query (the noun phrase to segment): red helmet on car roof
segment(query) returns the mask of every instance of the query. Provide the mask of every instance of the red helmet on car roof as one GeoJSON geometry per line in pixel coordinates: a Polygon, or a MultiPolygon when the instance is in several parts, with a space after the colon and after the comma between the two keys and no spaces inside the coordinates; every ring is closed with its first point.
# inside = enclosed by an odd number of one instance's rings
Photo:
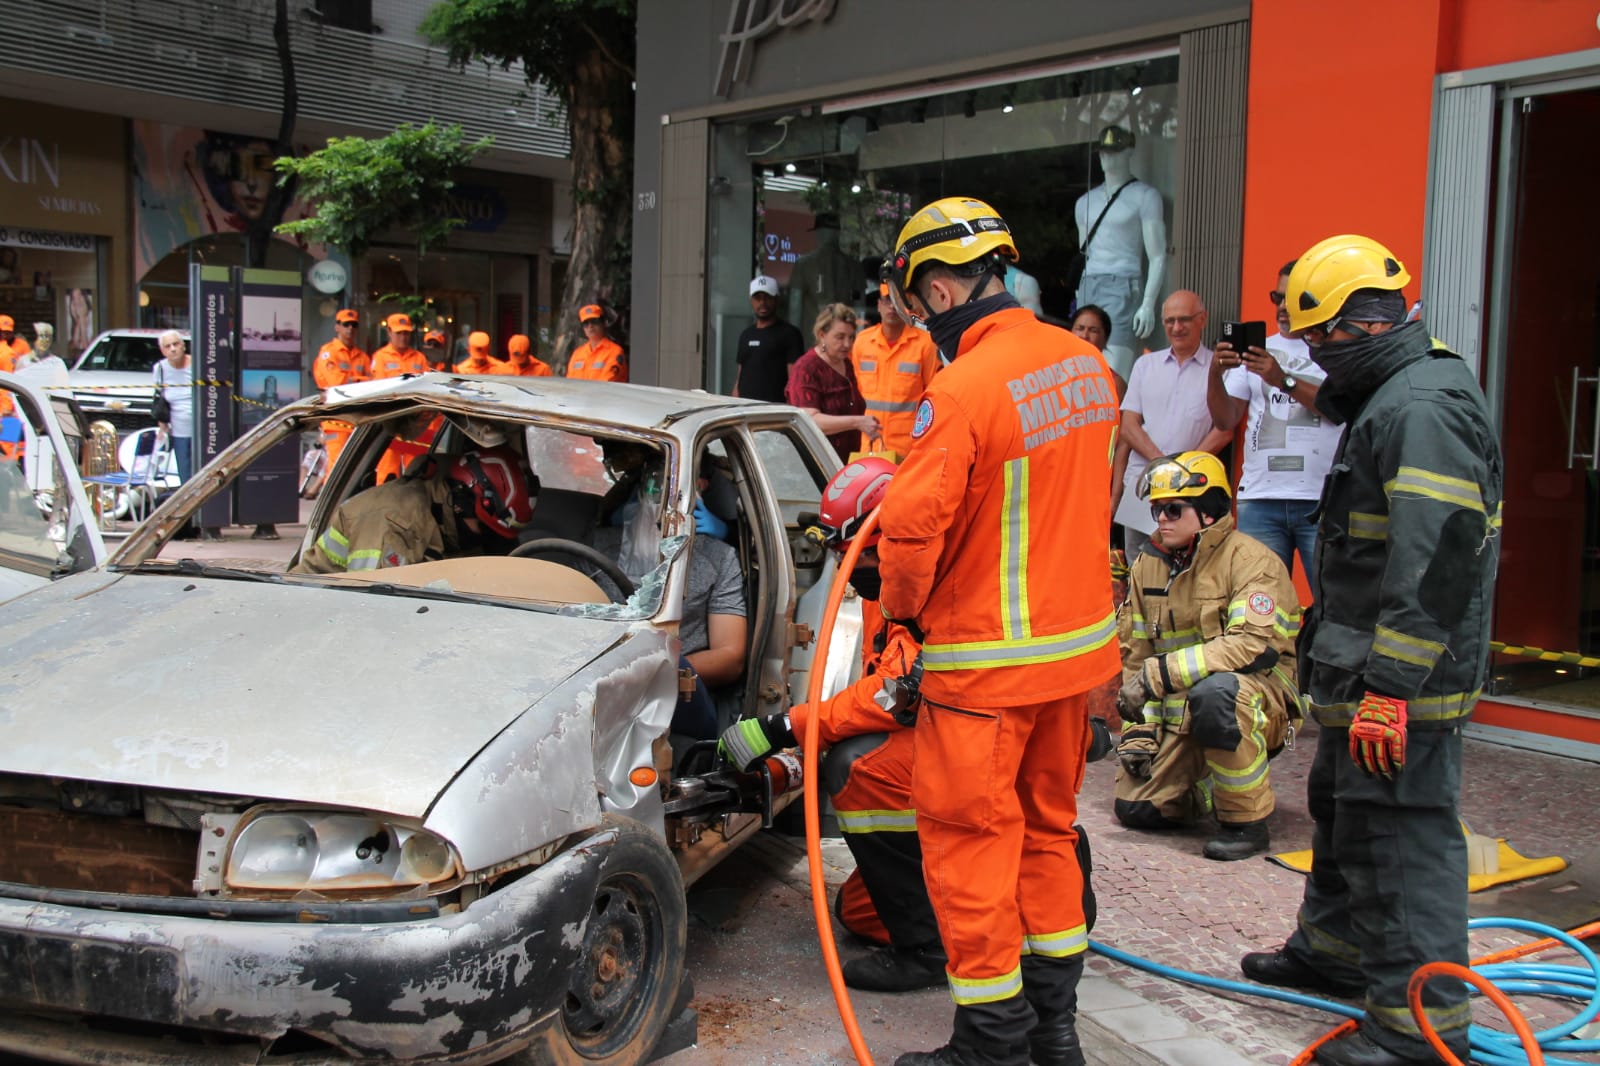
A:
{"type": "Polygon", "coordinates": [[[466,453],[456,458],[447,470],[447,478],[470,491],[473,501],[472,515],[501,537],[514,538],[518,529],[526,526],[531,519],[539,482],[536,476],[526,473],[520,455],[507,447],[489,447],[466,453]]]}
{"type": "MultiPolygon", "coordinates": [[[[864,520],[882,502],[897,467],[894,463],[882,457],[868,456],[850,462],[829,481],[823,492],[819,515],[822,526],[828,532],[828,546],[839,549],[854,537],[864,520]]],[[[863,548],[870,548],[878,542],[880,535],[875,529],[863,548]]]]}

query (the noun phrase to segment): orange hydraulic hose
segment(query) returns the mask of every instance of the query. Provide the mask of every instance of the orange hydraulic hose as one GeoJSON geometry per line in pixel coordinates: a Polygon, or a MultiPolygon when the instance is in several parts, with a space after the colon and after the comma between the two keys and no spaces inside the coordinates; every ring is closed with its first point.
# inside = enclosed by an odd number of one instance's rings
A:
{"type": "Polygon", "coordinates": [[[807,721],[803,742],[803,794],[808,864],[813,908],[824,962],[837,1008],[852,1049],[860,1066],[873,1066],[873,1060],[861,1034],[843,977],[833,933],[820,852],[820,804],[818,786],[819,713],[826,662],[836,617],[842,604],[847,583],[862,552],[864,543],[877,526],[879,510],[875,508],[866,518],[847,546],[830,590],[812,658],[806,699],[807,721]]]}
{"type": "Polygon", "coordinates": [[[1528,1066],[1545,1066],[1545,1058],[1532,1029],[1521,1012],[1502,991],[1490,981],[1473,970],[1451,962],[1435,961],[1423,965],[1415,971],[1408,984],[1407,996],[1409,1005],[1425,1039],[1447,1066],[1463,1066],[1462,1062],[1445,1044],[1428,1018],[1422,1000],[1422,992],[1429,980],[1437,976],[1452,977],[1474,985],[1502,1012],[1520,1041],[1528,1059],[1528,1066]]]}

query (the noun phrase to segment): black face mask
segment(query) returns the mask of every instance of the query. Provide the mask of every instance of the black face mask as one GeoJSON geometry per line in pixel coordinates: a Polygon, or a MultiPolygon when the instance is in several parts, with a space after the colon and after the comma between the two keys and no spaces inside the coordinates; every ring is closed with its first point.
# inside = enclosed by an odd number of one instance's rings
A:
{"type": "Polygon", "coordinates": [[[877,566],[867,567],[858,566],[852,573],[848,583],[863,599],[877,601],[881,593],[881,576],[877,566]]]}
{"type": "MultiPolygon", "coordinates": [[[[946,362],[953,361],[958,353],[961,339],[967,329],[983,318],[1002,310],[1021,306],[1009,292],[1003,291],[994,295],[966,302],[931,316],[927,320],[927,326],[933,341],[946,362]]],[[[988,281],[986,276],[980,287],[988,281]]]]}

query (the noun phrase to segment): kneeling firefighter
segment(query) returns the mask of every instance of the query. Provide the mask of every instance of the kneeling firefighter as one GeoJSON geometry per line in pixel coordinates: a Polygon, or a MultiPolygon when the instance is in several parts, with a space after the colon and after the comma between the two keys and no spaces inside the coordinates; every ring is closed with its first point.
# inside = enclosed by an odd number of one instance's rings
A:
{"type": "MultiPolygon", "coordinates": [[[[850,583],[864,601],[863,675],[857,682],[818,706],[820,740],[827,748],[819,782],[831,798],[841,832],[857,865],[836,899],[836,913],[849,931],[885,946],[843,964],[845,984],[863,991],[896,992],[945,985],[947,960],[923,876],[922,855],[911,798],[913,727],[920,704],[921,643],[906,625],[884,620],[876,602],[880,584],[874,532],[859,558],[850,583]]],[[[811,531],[840,556],[888,489],[896,465],[880,457],[865,457],[846,466],[827,485],[811,531]]],[[[738,722],[723,733],[719,750],[740,769],[752,767],[773,751],[796,745],[807,728],[808,706],[801,703],[786,713],[738,722]]],[[[1078,859],[1083,871],[1085,913],[1091,926],[1095,911],[1088,840],[1079,828],[1078,859]]],[[[1097,718],[1090,761],[1109,753],[1110,733],[1097,718]]]]}
{"type": "Polygon", "coordinates": [[[1274,806],[1267,761],[1283,746],[1300,714],[1294,654],[1300,614],[1296,592],[1281,559],[1270,549],[1234,529],[1226,471],[1210,453],[1193,451],[1153,461],[1137,490],[1151,501],[1158,550],[1140,555],[1131,568],[1129,594],[1118,614],[1125,677],[1118,702],[1125,725],[1119,742],[1114,814],[1126,827],[1145,829],[1177,828],[1193,824],[1207,809],[1214,809],[1220,832],[1203,847],[1207,859],[1240,860],[1269,848],[1267,819],[1274,806]]]}

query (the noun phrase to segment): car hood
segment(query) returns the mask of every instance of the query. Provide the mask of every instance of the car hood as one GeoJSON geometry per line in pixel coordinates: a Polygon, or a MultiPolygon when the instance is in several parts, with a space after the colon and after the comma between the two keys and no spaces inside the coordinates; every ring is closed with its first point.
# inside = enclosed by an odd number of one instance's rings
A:
{"type": "Polygon", "coordinates": [[[167,575],[115,574],[97,571],[65,579],[14,600],[0,619],[0,642],[9,659],[0,669],[0,771],[341,806],[419,817],[475,754],[541,697],[625,636],[628,623],[337,589],[167,575]]]}

